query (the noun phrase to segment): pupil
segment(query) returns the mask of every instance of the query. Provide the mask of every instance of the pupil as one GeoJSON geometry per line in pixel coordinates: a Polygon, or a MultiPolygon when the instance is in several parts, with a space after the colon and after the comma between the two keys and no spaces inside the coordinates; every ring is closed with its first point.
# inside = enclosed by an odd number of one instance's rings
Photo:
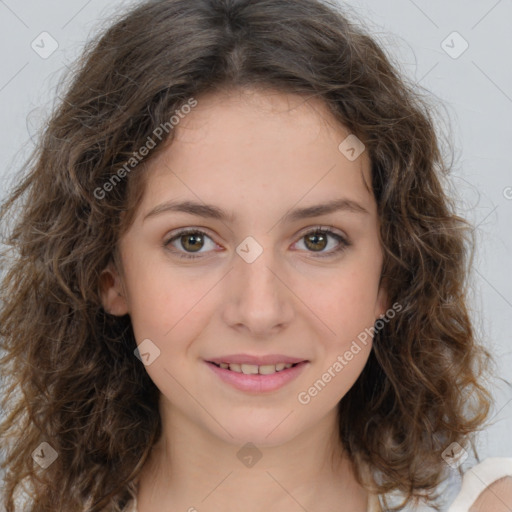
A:
{"type": "MultiPolygon", "coordinates": [[[[192,244],[196,244],[197,242],[201,240],[201,235],[193,234],[188,234],[183,237],[185,240],[185,244],[181,243],[186,249],[190,249],[187,247],[189,239],[190,240],[192,240],[192,244]]],[[[201,248],[196,245],[196,249],[200,249],[201,248]]],[[[194,247],[189,248],[193,251],[194,251],[194,247]]]]}
{"type": "Polygon", "coordinates": [[[325,247],[326,238],[323,234],[319,233],[313,233],[315,234],[308,235],[306,244],[307,243],[312,240],[314,240],[313,243],[314,244],[318,244],[318,238],[323,239],[323,245],[320,241],[321,246],[320,249],[326,248],[325,247]]]}

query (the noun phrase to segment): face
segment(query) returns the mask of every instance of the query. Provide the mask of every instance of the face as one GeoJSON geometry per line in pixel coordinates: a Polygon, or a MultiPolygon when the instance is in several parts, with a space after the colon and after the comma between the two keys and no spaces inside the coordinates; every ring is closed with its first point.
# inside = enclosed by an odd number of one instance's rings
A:
{"type": "Polygon", "coordinates": [[[370,161],[365,151],[356,158],[338,148],[350,133],[335,121],[321,102],[293,95],[247,91],[205,95],[177,127],[175,141],[148,164],[144,194],[131,226],[118,242],[122,267],[106,269],[112,278],[103,292],[104,308],[112,314],[129,314],[148,374],[161,392],[161,414],[179,417],[217,438],[239,445],[250,440],[261,447],[281,444],[321,423],[327,417],[334,417],[337,404],[359,377],[371,349],[371,337],[365,345],[358,340],[386,310],[385,293],[379,286],[382,258],[376,202],[365,184],[371,183],[370,161]],[[337,201],[339,208],[324,208],[337,201]]]}

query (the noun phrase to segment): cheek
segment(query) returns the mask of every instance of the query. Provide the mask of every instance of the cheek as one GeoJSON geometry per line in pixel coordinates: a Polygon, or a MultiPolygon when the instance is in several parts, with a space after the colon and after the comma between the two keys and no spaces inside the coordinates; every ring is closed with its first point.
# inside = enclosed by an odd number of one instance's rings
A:
{"type": "Polygon", "coordinates": [[[318,312],[323,324],[330,328],[322,327],[321,333],[317,330],[317,362],[310,378],[297,398],[301,406],[307,406],[310,414],[334,407],[356,382],[365,366],[371,351],[374,321],[374,308],[376,296],[373,283],[352,274],[325,289],[322,293],[310,294],[311,309],[318,312]]]}
{"type": "Polygon", "coordinates": [[[190,339],[194,339],[200,332],[205,320],[209,314],[208,292],[211,287],[203,279],[199,280],[191,279],[189,274],[177,272],[172,273],[163,267],[150,266],[146,265],[140,268],[140,272],[134,273],[129,289],[130,315],[136,340],[140,343],[144,339],[149,338],[163,351],[169,352],[178,351],[190,339]]]}
{"type": "Polygon", "coordinates": [[[308,297],[307,305],[318,315],[324,325],[322,329],[325,346],[338,350],[342,349],[359,335],[374,325],[375,306],[377,298],[378,279],[363,270],[350,271],[345,273],[341,272],[338,279],[330,280],[330,284],[322,288],[308,288],[306,297],[308,297]]]}

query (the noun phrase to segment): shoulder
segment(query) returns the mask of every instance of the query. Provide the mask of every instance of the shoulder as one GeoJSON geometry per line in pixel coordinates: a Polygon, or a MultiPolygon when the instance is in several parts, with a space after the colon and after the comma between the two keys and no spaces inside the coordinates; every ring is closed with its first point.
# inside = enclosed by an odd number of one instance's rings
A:
{"type": "Polygon", "coordinates": [[[512,458],[502,457],[494,457],[492,458],[487,458],[482,462],[471,468],[464,473],[461,490],[448,510],[448,512],[508,512],[512,511],[512,458]]]}
{"type": "Polygon", "coordinates": [[[506,476],[488,486],[479,496],[470,511],[471,512],[510,512],[512,509],[512,476],[506,476]]]}

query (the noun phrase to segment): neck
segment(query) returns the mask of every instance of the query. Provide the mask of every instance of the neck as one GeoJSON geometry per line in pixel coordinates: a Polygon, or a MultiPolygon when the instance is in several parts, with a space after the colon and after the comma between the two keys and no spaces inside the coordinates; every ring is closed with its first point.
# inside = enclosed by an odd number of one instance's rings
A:
{"type": "Polygon", "coordinates": [[[270,509],[293,510],[305,509],[311,512],[323,510],[341,510],[366,512],[367,493],[356,481],[350,461],[340,444],[337,432],[336,410],[334,410],[310,430],[306,430],[287,442],[276,446],[249,446],[245,443],[230,443],[217,437],[182,415],[176,409],[164,404],[161,411],[162,423],[162,436],[153,448],[150,459],[143,469],[139,481],[138,512],[151,512],[164,509],[169,511],[198,510],[209,511],[239,509],[237,504],[244,503],[244,511],[251,512],[270,509]]]}

